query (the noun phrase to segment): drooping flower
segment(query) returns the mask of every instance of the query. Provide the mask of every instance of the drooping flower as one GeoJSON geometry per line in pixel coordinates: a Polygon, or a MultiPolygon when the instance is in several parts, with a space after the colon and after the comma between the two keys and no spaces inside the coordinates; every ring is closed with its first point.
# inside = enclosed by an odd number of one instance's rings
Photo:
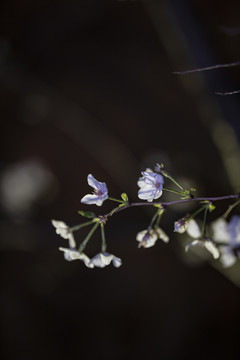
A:
{"type": "Polygon", "coordinates": [[[153,200],[158,198],[162,195],[162,191],[164,180],[163,176],[154,172],[149,169],[146,169],[146,171],[141,173],[143,175],[140,179],[139,177],[138,183],[137,183],[140,188],[138,192],[138,197],[141,199],[149,201],[147,202],[152,202],[153,200]]]}
{"type": "Polygon", "coordinates": [[[174,232],[177,232],[181,234],[185,232],[187,230],[188,226],[188,222],[186,216],[185,218],[181,218],[180,220],[174,222],[174,232]]]}
{"type": "Polygon", "coordinates": [[[157,240],[160,239],[164,241],[166,244],[169,240],[169,238],[167,234],[159,227],[157,227],[157,228],[149,230],[144,230],[138,233],[136,237],[136,239],[139,243],[138,247],[140,248],[141,247],[148,248],[154,246],[157,240]]]}
{"type": "Polygon", "coordinates": [[[216,245],[212,242],[210,238],[207,237],[201,238],[202,235],[199,227],[196,221],[192,219],[190,221],[189,219],[187,230],[186,230],[189,236],[195,239],[190,243],[186,245],[185,250],[186,251],[188,251],[191,246],[195,246],[198,245],[203,247],[211,253],[214,258],[215,259],[219,258],[220,255],[219,250],[216,245]]]}
{"type": "Polygon", "coordinates": [[[62,237],[62,238],[70,240],[69,241],[69,246],[70,248],[74,248],[76,247],[76,243],[75,242],[74,237],[69,227],[65,222],[56,220],[51,220],[52,224],[56,229],[56,233],[62,237]]]}
{"type": "Polygon", "coordinates": [[[221,255],[220,260],[224,267],[229,267],[235,264],[238,257],[238,253],[240,250],[240,216],[235,215],[231,219],[229,223],[223,218],[218,219],[212,223],[213,239],[215,242],[219,244],[220,251],[221,255]]]}
{"type": "Polygon", "coordinates": [[[84,196],[81,200],[81,203],[90,204],[96,204],[97,206],[101,206],[104,200],[106,200],[108,197],[108,190],[106,184],[107,183],[97,181],[92,174],[89,174],[87,178],[88,184],[94,189],[93,194],[88,194],[84,196]]]}
{"type": "Polygon", "coordinates": [[[102,252],[100,253],[99,253],[92,258],[89,263],[90,266],[88,267],[94,267],[94,266],[98,267],[103,268],[108,265],[112,262],[114,266],[115,267],[117,268],[121,266],[122,264],[122,260],[112,254],[110,254],[106,252],[102,252]]]}
{"type": "Polygon", "coordinates": [[[78,260],[82,260],[87,267],[92,268],[95,266],[92,264],[90,264],[90,260],[86,254],[82,253],[81,253],[75,249],[64,248],[60,247],[59,250],[64,252],[64,256],[65,260],[69,261],[78,260]]]}
{"type": "Polygon", "coordinates": [[[140,248],[141,247],[148,248],[154,246],[157,240],[158,240],[158,236],[157,232],[152,229],[150,231],[146,230],[144,230],[138,233],[136,237],[136,239],[139,243],[138,247],[140,248]]]}

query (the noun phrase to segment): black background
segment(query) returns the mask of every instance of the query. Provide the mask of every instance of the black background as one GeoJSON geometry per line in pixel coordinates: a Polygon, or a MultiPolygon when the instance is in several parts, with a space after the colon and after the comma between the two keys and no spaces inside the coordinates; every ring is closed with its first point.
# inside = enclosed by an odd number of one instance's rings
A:
{"type": "MultiPolygon", "coordinates": [[[[102,208],[83,206],[79,201],[89,190],[86,180],[87,174],[92,173],[98,180],[106,182],[112,196],[118,197],[121,192],[127,192],[131,200],[137,200],[137,180],[141,171],[157,162],[163,162],[173,175],[197,188],[200,196],[215,196],[229,194],[240,190],[233,186],[225,167],[219,143],[213,135],[212,126],[220,118],[233,129],[235,136],[239,139],[239,95],[221,97],[213,92],[239,89],[240,76],[239,67],[215,70],[207,73],[177,76],[172,71],[231,62],[239,60],[239,1],[217,2],[197,1],[101,1],[1,1],[0,76],[1,139],[0,145],[1,177],[13,166],[31,161],[41,163],[53,176],[43,195],[35,200],[27,211],[9,211],[1,199],[1,296],[0,300],[1,320],[1,359],[126,359],[143,358],[158,359],[239,359],[238,342],[240,292],[238,287],[206,262],[185,263],[180,237],[172,233],[172,223],[189,210],[184,208],[169,211],[162,224],[163,229],[171,235],[169,246],[159,241],[152,249],[137,249],[136,233],[148,226],[152,210],[130,209],[112,218],[106,229],[109,251],[122,258],[122,268],[87,269],[82,262],[66,262],[57,247],[66,245],[65,240],[57,236],[50,222],[51,218],[63,220],[71,226],[84,220],[76,213],[79,208],[105,214],[113,205],[106,202],[102,208]]],[[[100,238],[97,233],[86,251],[91,257],[100,250],[100,238]]],[[[219,216],[226,207],[226,202],[218,207],[213,217],[219,216]]]]}

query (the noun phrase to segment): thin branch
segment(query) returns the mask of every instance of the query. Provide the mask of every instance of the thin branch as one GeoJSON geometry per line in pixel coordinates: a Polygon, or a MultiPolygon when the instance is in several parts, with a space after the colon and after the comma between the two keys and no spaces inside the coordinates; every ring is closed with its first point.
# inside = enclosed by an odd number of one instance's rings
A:
{"type": "MultiPolygon", "coordinates": [[[[240,198],[240,194],[235,194],[237,195],[230,195],[218,197],[202,197],[186,199],[169,202],[143,202],[133,203],[129,203],[116,209],[113,213],[115,214],[131,207],[140,206],[152,206],[156,205],[164,207],[163,208],[168,206],[175,205],[183,203],[187,203],[195,201],[208,201],[212,202],[217,201],[229,199],[238,199],[240,198]]],[[[102,216],[107,219],[110,216],[114,214],[111,212],[110,212],[102,216]]]]}
{"type": "Polygon", "coordinates": [[[220,68],[224,68],[229,67],[238,66],[240,65],[240,61],[236,61],[238,62],[234,62],[225,64],[219,64],[212,66],[211,66],[200,68],[184,71],[177,71],[173,72],[173,74],[182,75],[188,74],[190,73],[206,71],[213,70],[220,68]]]}
{"type": "Polygon", "coordinates": [[[215,92],[216,95],[226,96],[227,95],[239,94],[240,92],[240,90],[234,90],[236,91],[226,92],[215,92]]]}

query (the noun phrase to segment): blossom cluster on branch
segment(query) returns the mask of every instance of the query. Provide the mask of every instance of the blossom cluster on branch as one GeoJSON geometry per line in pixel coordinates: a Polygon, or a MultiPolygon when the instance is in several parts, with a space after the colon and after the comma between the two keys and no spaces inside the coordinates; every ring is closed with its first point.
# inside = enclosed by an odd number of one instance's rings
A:
{"type": "Polygon", "coordinates": [[[154,246],[157,240],[160,239],[165,243],[169,243],[169,237],[159,225],[165,212],[169,206],[173,206],[177,204],[189,202],[198,202],[199,207],[194,213],[188,214],[174,222],[173,231],[181,234],[186,233],[192,239],[185,247],[186,251],[195,246],[201,246],[212,255],[213,259],[219,259],[223,267],[229,267],[235,264],[240,254],[240,216],[234,215],[228,223],[226,219],[234,208],[240,203],[240,194],[208,198],[194,196],[195,189],[186,189],[164,169],[164,165],[156,164],[154,171],[148,168],[142,172],[137,184],[139,188],[137,197],[145,202],[130,202],[126,193],[121,193],[121,199],[113,198],[109,196],[106,183],[96,180],[92,174],[89,174],[87,178],[88,184],[92,187],[93,192],[84,196],[81,200],[83,204],[102,206],[104,201],[109,200],[117,202],[118,206],[114,208],[108,213],[104,215],[95,215],[95,213],[88,211],[79,211],[79,214],[87,219],[87,221],[73,227],[69,227],[64,221],[52,220],[52,224],[55,228],[57,234],[68,241],[68,246],[58,248],[64,253],[64,257],[67,261],[80,260],[89,268],[97,267],[102,268],[112,263],[114,267],[118,268],[122,265],[122,261],[119,257],[107,252],[107,245],[105,235],[105,226],[110,217],[119,212],[135,206],[144,206],[149,205],[154,207],[155,212],[147,229],[141,230],[136,236],[139,248],[148,248],[154,246]],[[214,202],[228,199],[235,199],[236,201],[230,205],[222,217],[216,219],[211,223],[207,225],[207,217],[215,208],[214,202]],[[90,259],[84,252],[90,239],[99,227],[101,235],[101,251],[90,259]],[[77,245],[73,233],[87,226],[91,226],[90,231],[77,248],[77,245]],[[176,201],[166,202],[153,201],[160,198],[164,190],[173,193],[179,197],[176,201]],[[174,188],[168,188],[164,186],[165,179],[174,184],[174,188]],[[196,217],[203,213],[202,221],[196,221],[196,217]]]}

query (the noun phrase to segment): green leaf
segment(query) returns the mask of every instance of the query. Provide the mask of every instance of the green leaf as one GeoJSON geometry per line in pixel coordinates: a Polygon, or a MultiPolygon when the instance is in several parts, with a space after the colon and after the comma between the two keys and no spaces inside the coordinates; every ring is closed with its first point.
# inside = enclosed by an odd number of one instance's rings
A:
{"type": "Polygon", "coordinates": [[[126,193],[122,193],[121,196],[122,199],[125,203],[129,201],[128,197],[126,193]]]}
{"type": "Polygon", "coordinates": [[[84,212],[86,211],[79,210],[78,213],[82,216],[88,218],[94,218],[97,216],[92,212],[88,211],[84,212]]]}

